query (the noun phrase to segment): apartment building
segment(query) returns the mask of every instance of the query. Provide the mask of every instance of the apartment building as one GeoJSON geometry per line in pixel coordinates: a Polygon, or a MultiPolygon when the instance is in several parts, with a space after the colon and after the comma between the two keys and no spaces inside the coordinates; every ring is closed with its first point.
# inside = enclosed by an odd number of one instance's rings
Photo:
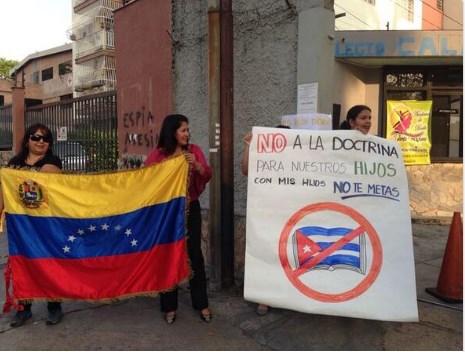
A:
{"type": "Polygon", "coordinates": [[[122,6],[122,0],[72,0],[72,6],[73,10],[72,19],[72,27],[68,31],[68,36],[73,42],[73,91],[75,97],[109,91],[116,89],[116,77],[115,70],[116,68],[114,50],[114,30],[113,11],[122,6]]]}
{"type": "Polygon", "coordinates": [[[35,53],[29,55],[15,66],[9,73],[13,78],[13,85],[19,87],[25,87],[25,99],[26,105],[33,105],[49,103],[72,98],[72,92],[73,76],[72,67],[72,44],[67,44],[35,53]]]}

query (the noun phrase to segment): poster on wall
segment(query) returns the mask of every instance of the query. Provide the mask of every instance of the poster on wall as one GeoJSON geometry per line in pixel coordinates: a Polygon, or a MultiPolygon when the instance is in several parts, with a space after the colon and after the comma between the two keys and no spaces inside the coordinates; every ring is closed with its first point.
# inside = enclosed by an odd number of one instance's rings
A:
{"type": "Polygon", "coordinates": [[[244,295],[246,300],[271,306],[310,313],[392,321],[418,321],[412,233],[410,216],[408,183],[401,151],[397,143],[372,135],[365,135],[357,131],[315,131],[254,127],[250,148],[248,182],[244,295]]]}
{"type": "Polygon", "coordinates": [[[297,113],[301,114],[302,113],[316,113],[318,106],[318,82],[313,82],[306,84],[299,84],[297,90],[298,94],[297,99],[297,113]]]}
{"type": "Polygon", "coordinates": [[[401,148],[405,165],[419,165],[430,164],[431,134],[431,123],[432,101],[401,100],[403,101],[387,101],[387,117],[386,138],[397,141],[401,148]]]}

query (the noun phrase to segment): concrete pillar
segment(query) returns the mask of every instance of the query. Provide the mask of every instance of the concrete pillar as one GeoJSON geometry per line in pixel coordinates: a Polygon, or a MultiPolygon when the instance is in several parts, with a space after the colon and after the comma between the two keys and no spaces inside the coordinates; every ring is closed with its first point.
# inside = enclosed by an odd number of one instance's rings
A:
{"type": "Polygon", "coordinates": [[[335,26],[334,1],[327,1],[317,0],[311,1],[305,0],[301,0],[299,4],[298,37],[297,85],[300,85],[313,83],[317,83],[316,100],[317,107],[315,112],[332,114],[333,96],[334,37],[335,26]]]}
{"type": "Polygon", "coordinates": [[[25,127],[25,87],[12,87],[12,113],[13,145],[12,150],[14,155],[18,153],[21,147],[21,143],[24,135],[25,127]]]}

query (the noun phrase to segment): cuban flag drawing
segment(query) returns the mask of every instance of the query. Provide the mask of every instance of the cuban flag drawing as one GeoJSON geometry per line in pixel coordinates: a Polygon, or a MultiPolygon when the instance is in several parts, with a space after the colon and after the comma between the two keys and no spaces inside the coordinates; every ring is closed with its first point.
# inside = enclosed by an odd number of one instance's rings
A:
{"type": "MultiPolygon", "coordinates": [[[[296,268],[304,268],[307,263],[318,256],[321,252],[344,238],[347,234],[351,233],[354,229],[340,227],[336,228],[327,228],[315,226],[305,226],[297,229],[294,233],[292,239],[293,247],[293,251],[296,268]]],[[[366,243],[365,234],[361,234],[342,246],[342,247],[336,250],[330,255],[325,257],[315,265],[310,267],[308,270],[327,270],[332,271],[338,269],[346,269],[355,271],[363,275],[366,275],[366,243]]]]}

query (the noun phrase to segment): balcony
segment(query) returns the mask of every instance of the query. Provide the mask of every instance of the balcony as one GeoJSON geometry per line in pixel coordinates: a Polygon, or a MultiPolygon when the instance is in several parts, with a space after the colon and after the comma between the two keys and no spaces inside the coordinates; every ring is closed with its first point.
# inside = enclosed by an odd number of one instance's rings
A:
{"type": "Polygon", "coordinates": [[[114,9],[118,8],[122,6],[122,0],[73,0],[72,3],[73,10],[76,14],[83,10],[95,4],[95,3],[114,9]]]}
{"type": "Polygon", "coordinates": [[[91,34],[84,37],[75,44],[74,49],[75,60],[78,60],[87,56],[103,51],[107,50],[114,51],[114,31],[101,30],[91,34]]]}
{"type": "Polygon", "coordinates": [[[67,34],[70,39],[74,41],[78,41],[82,39],[95,32],[102,30],[112,30],[114,25],[113,14],[113,9],[108,7],[102,6],[98,6],[91,9],[85,13],[80,15],[75,15],[72,28],[67,31],[67,34]]]}
{"type": "Polygon", "coordinates": [[[77,65],[74,74],[75,79],[74,90],[77,92],[86,92],[90,91],[95,92],[100,92],[112,90],[116,89],[116,80],[115,61],[113,57],[104,56],[90,61],[86,64],[81,65],[77,65]]]}

